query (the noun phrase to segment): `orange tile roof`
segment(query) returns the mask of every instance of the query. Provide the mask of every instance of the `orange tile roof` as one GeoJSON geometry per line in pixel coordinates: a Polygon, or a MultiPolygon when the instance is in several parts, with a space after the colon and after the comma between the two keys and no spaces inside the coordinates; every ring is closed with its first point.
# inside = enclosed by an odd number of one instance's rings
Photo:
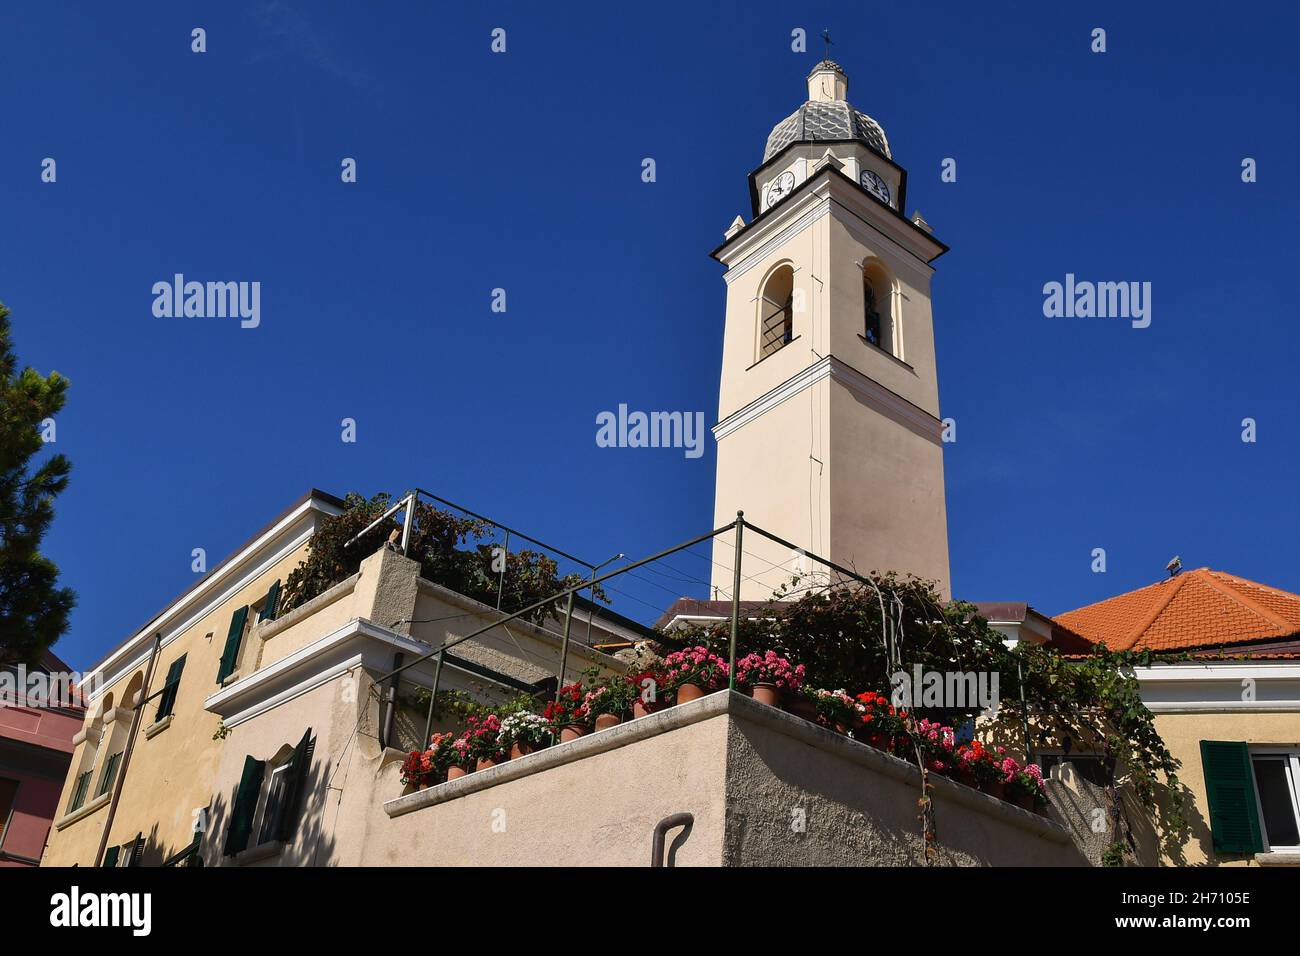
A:
{"type": "Polygon", "coordinates": [[[1292,637],[1300,633],[1300,596],[1208,568],[1200,568],[1054,617],[1057,622],[1092,641],[1102,643],[1113,650],[1140,650],[1163,651],[1185,650],[1292,637]]]}

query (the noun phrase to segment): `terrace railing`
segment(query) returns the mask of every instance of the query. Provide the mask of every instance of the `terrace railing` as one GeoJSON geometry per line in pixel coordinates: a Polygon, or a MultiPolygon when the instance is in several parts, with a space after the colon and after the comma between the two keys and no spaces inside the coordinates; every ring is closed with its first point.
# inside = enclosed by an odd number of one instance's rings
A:
{"type": "MultiPolygon", "coordinates": [[[[731,585],[729,599],[729,638],[728,645],[729,687],[734,690],[737,641],[742,611],[741,591],[744,581],[751,581],[774,592],[798,572],[793,568],[787,573],[783,566],[746,550],[747,532],[789,551],[792,560],[816,562],[839,579],[871,584],[870,580],[849,569],[816,555],[744,519],[744,512],[738,512],[735,521],[666,549],[599,574],[600,568],[624,556],[620,555],[598,566],[558,551],[545,543],[420,489],[411,492],[352,540],[357,540],[384,520],[404,510],[402,545],[404,553],[409,544],[414,520],[415,504],[422,496],[449,506],[488,523],[513,536],[560,554],[588,569],[591,574],[580,583],[561,589],[531,604],[508,613],[503,612],[488,623],[445,641],[422,656],[396,664],[392,670],[376,679],[376,684],[388,686],[393,695],[403,672],[432,661],[433,675],[423,740],[427,742],[432,733],[436,702],[443,669],[453,648],[518,619],[525,618],[543,608],[564,603],[559,659],[556,669],[556,687],[565,686],[571,642],[575,595],[627,576],[636,576],[639,569],[652,570],[672,556],[689,552],[701,557],[695,548],[725,535],[732,535],[731,585]],[[770,576],[765,580],[744,572],[745,556],[762,562],[785,578],[774,581],[770,576]]],[[[673,580],[688,580],[677,568],[673,580]]]]}

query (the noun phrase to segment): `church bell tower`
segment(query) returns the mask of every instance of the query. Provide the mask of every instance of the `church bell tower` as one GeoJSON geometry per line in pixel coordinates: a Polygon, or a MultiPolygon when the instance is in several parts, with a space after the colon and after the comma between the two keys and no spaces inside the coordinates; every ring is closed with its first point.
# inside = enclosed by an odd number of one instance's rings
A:
{"type": "MultiPolygon", "coordinates": [[[[838,63],[824,59],[808,75],[808,100],[771,130],[761,164],[749,176],[752,218],[746,225],[738,216],[713,256],[726,267],[726,309],[718,417],[715,527],[729,523],[741,509],[747,520],[804,549],[861,572],[894,570],[936,580],[946,598],[949,584],[942,441],[930,292],[933,262],[947,250],[918,216],[904,216],[907,172],[894,161],[883,127],[847,102],[848,80],[838,63]]],[[[744,537],[742,599],[765,599],[796,571],[817,573],[817,564],[752,532],[744,537]]],[[[732,591],[733,543],[729,535],[715,538],[713,584],[720,596],[732,591]]]]}

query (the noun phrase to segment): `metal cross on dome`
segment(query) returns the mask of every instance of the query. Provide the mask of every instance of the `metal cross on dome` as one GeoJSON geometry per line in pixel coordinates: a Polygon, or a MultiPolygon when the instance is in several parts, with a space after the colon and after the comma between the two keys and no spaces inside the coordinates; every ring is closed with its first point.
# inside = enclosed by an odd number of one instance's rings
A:
{"type": "Polygon", "coordinates": [[[828,29],[824,29],[821,33],[821,37],[824,41],[825,47],[825,54],[824,59],[829,60],[830,58],[830,49],[832,42],[828,29]]]}

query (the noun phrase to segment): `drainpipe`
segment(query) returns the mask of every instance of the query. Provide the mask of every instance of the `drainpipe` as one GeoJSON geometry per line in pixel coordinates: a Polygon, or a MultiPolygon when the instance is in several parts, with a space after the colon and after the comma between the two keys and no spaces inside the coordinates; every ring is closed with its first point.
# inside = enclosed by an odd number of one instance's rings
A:
{"type": "Polygon", "coordinates": [[[666,817],[657,823],[653,832],[651,868],[664,868],[664,845],[667,830],[680,826],[689,827],[693,825],[693,814],[686,812],[680,812],[666,817]]]}
{"type": "Polygon", "coordinates": [[[1033,758],[1028,710],[1023,683],[1022,665],[1018,659],[1017,664],[1018,681],[1023,723],[1023,731],[1026,763],[1033,762],[1033,758]]]}
{"type": "MultiPolygon", "coordinates": [[[[379,745],[381,750],[387,748],[391,740],[394,720],[397,708],[396,704],[400,679],[400,674],[395,673],[385,691],[381,707],[380,720],[379,745]]],[[[393,667],[395,671],[400,668],[404,660],[404,654],[400,652],[394,654],[393,667]]],[[[423,746],[428,747],[427,740],[423,746]]]]}
{"type": "Polygon", "coordinates": [[[729,677],[728,686],[730,691],[736,691],[735,670],[739,616],[740,593],[742,578],[741,570],[743,530],[745,525],[743,511],[738,511],[735,524],[735,548],[733,570],[733,588],[730,624],[729,659],[729,677]]]}
{"type": "Polygon", "coordinates": [[[100,867],[105,853],[116,811],[133,751],[135,741],[146,703],[150,698],[149,692],[156,663],[160,650],[162,638],[161,632],[157,631],[144,682],[140,691],[141,701],[134,709],[131,726],[122,762],[114,785],[114,789],[94,863],[95,868],[100,867]]]}

